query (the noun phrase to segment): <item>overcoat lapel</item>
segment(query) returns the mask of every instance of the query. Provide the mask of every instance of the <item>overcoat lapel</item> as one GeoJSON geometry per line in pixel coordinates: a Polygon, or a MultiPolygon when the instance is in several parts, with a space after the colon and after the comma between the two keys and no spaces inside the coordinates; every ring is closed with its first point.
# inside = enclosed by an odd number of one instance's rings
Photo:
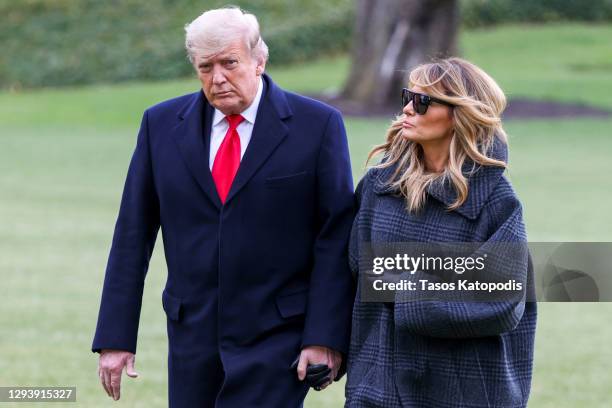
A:
{"type": "Polygon", "coordinates": [[[183,109],[178,114],[180,122],[174,130],[174,139],[178,147],[182,157],[192,174],[206,195],[218,210],[221,206],[221,202],[216,189],[209,167],[209,157],[210,135],[212,122],[213,110],[206,100],[202,91],[194,94],[192,101],[183,109]]]}
{"type": "Polygon", "coordinates": [[[246,150],[243,158],[226,200],[227,204],[248,182],[259,168],[264,164],[276,148],[288,134],[288,128],[283,120],[293,115],[287,102],[283,91],[275,85],[269,77],[263,74],[264,86],[264,94],[260,102],[251,139],[246,150]]]}
{"type": "MultiPolygon", "coordinates": [[[[276,86],[268,76],[264,74],[264,94],[260,102],[251,139],[242,159],[237,173],[227,197],[226,203],[230,201],[248,182],[259,168],[263,165],[276,148],[288,134],[288,127],[283,121],[290,117],[292,113],[282,90],[276,86]]],[[[204,192],[215,206],[220,209],[222,205],[215,186],[209,167],[209,159],[210,137],[213,114],[213,109],[201,91],[194,94],[192,101],[178,113],[180,122],[174,130],[174,138],[183,158],[192,174],[204,192]]]]}

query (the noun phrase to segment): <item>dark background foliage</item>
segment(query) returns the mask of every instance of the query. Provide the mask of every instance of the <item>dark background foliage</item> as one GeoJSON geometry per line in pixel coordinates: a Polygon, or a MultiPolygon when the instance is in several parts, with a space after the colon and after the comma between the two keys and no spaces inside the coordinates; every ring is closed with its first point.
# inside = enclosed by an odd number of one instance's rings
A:
{"type": "MultiPolygon", "coordinates": [[[[184,25],[207,9],[228,5],[225,1],[165,0],[113,0],[107,1],[85,0],[0,0],[0,88],[74,85],[98,82],[116,82],[130,80],[155,80],[188,76],[192,69],[187,61],[183,47],[184,25]]],[[[349,49],[354,16],[354,2],[349,0],[243,0],[234,3],[257,15],[260,21],[263,35],[270,48],[270,63],[276,65],[304,61],[326,54],[344,52],[349,49]]],[[[484,26],[506,22],[584,20],[593,21],[612,20],[612,0],[544,0],[540,1],[516,0],[462,0],[463,25],[470,27],[484,26]]]]}

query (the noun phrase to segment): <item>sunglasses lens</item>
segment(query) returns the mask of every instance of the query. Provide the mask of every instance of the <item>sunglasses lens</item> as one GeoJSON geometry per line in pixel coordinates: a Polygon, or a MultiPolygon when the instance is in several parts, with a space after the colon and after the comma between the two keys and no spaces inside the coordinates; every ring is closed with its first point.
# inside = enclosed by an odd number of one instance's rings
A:
{"type": "Polygon", "coordinates": [[[415,95],[413,99],[414,103],[414,108],[417,113],[421,115],[425,114],[427,110],[428,106],[428,99],[423,97],[422,95],[415,95]]]}
{"type": "Polygon", "coordinates": [[[426,113],[430,102],[428,96],[419,94],[410,91],[407,89],[402,89],[402,109],[406,107],[412,100],[413,104],[413,108],[415,112],[421,115],[426,113]]]}
{"type": "Polygon", "coordinates": [[[406,106],[410,101],[409,91],[407,89],[403,89],[402,92],[401,96],[402,98],[402,109],[406,107],[406,106]]]}

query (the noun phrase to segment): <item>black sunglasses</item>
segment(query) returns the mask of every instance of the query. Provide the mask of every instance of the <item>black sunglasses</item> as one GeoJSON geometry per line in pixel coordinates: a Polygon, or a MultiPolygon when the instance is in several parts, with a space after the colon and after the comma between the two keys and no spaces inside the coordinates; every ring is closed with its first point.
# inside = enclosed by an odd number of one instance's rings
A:
{"type": "Polygon", "coordinates": [[[402,88],[402,110],[411,100],[413,103],[413,108],[417,114],[424,115],[427,111],[429,105],[433,102],[439,103],[448,106],[454,106],[454,105],[442,100],[424,94],[413,92],[406,88],[402,88]]]}

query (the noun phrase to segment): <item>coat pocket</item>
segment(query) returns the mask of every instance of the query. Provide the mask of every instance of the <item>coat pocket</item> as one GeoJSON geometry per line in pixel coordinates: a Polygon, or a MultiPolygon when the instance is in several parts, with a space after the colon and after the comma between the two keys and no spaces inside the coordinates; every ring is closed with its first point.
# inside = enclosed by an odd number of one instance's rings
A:
{"type": "Polygon", "coordinates": [[[162,294],[162,300],[163,308],[167,315],[168,319],[179,322],[181,315],[182,303],[180,299],[171,295],[165,290],[164,290],[162,294]]]}
{"type": "Polygon", "coordinates": [[[271,187],[280,187],[293,184],[298,183],[303,180],[308,173],[307,171],[303,171],[298,173],[287,175],[267,178],[265,181],[266,186],[271,187]]]}
{"type": "Polygon", "coordinates": [[[280,315],[284,318],[288,318],[300,315],[305,313],[306,309],[308,294],[308,288],[300,291],[288,294],[281,295],[276,298],[276,302],[280,315]]]}

